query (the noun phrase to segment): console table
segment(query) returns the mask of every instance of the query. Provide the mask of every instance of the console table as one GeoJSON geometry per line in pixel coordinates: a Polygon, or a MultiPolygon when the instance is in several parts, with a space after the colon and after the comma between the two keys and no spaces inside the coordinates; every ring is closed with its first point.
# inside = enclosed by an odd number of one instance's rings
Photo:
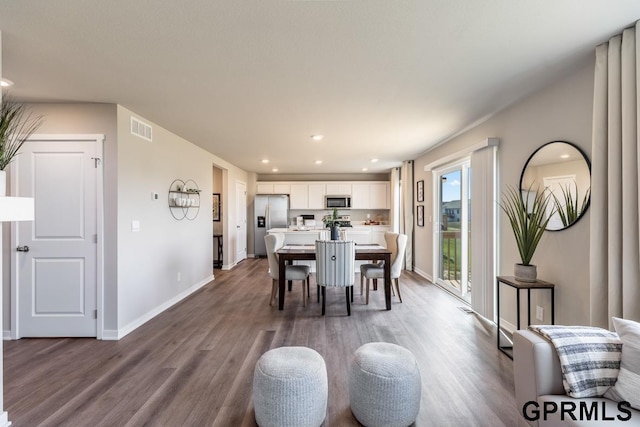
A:
{"type": "Polygon", "coordinates": [[[500,285],[503,284],[510,286],[516,290],[517,308],[517,330],[521,329],[520,312],[521,305],[520,300],[521,290],[527,290],[527,302],[528,306],[527,315],[527,327],[531,322],[531,290],[544,289],[550,290],[551,294],[551,324],[555,324],[555,285],[551,283],[540,280],[533,282],[523,282],[516,279],[512,276],[497,276],[496,280],[497,308],[497,348],[513,360],[512,354],[508,353],[506,349],[511,347],[505,346],[501,346],[500,341],[500,336],[501,332],[500,325],[500,285]]]}
{"type": "Polygon", "coordinates": [[[214,241],[214,249],[216,248],[215,243],[217,240],[217,257],[213,262],[214,269],[215,268],[222,268],[223,258],[223,238],[222,234],[215,234],[213,235],[214,241]]]}

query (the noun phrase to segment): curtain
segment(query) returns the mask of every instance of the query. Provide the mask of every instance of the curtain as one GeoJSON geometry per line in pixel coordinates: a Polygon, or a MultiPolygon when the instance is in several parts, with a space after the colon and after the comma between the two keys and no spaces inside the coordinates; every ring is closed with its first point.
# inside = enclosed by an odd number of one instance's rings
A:
{"type": "Polygon", "coordinates": [[[594,76],[594,93],[592,147],[592,173],[590,235],[590,321],[592,325],[612,329],[611,316],[640,321],[640,275],[639,196],[640,166],[638,146],[638,70],[637,63],[640,59],[638,37],[638,22],[635,27],[627,29],[620,35],[613,37],[609,42],[596,47],[596,62],[594,76]]]}
{"type": "Polygon", "coordinates": [[[472,256],[470,261],[472,294],[471,299],[471,306],[475,312],[495,322],[494,309],[494,287],[496,272],[497,197],[497,138],[487,142],[487,146],[473,151],[470,156],[471,174],[473,181],[471,192],[471,220],[470,243],[472,256]]]}
{"type": "Polygon", "coordinates": [[[400,214],[400,224],[399,233],[408,235],[407,246],[405,252],[405,269],[413,270],[413,212],[414,208],[413,199],[414,175],[413,170],[413,161],[409,160],[403,162],[400,172],[401,181],[400,214]]]}

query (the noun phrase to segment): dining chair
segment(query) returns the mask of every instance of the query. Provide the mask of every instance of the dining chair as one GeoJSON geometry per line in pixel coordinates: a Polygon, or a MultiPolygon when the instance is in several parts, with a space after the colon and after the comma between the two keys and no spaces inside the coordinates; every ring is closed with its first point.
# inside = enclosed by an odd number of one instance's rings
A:
{"type": "MultiPolygon", "coordinates": [[[[403,266],[408,237],[404,234],[400,234],[392,232],[386,232],[384,237],[386,243],[387,249],[391,251],[391,264],[390,271],[393,291],[393,282],[395,281],[397,291],[400,302],[402,301],[399,285],[399,279],[403,266]]],[[[362,295],[363,283],[366,279],[366,304],[369,304],[369,283],[371,279],[375,280],[384,278],[384,263],[366,264],[360,266],[361,280],[361,293],[362,295]]]]}
{"type": "Polygon", "coordinates": [[[316,282],[321,287],[322,295],[322,315],[325,315],[326,297],[326,287],[330,286],[335,287],[344,287],[345,291],[348,315],[351,316],[351,310],[350,301],[353,297],[353,285],[355,281],[355,241],[329,240],[318,240],[315,242],[316,252],[316,282]]]}
{"type": "MultiPolygon", "coordinates": [[[[279,273],[279,261],[276,252],[284,246],[285,235],[282,233],[269,234],[264,237],[269,267],[269,273],[272,279],[272,290],[269,305],[273,304],[278,289],[279,273]]],[[[285,280],[289,281],[298,280],[302,281],[302,286],[303,304],[306,308],[306,303],[309,292],[309,274],[310,270],[309,266],[299,265],[287,265],[285,268],[285,280]]]]}

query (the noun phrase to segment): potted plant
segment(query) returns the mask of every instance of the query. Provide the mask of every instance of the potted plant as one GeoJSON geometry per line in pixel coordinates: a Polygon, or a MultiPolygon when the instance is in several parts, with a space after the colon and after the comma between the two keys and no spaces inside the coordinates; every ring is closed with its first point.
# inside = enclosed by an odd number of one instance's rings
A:
{"type": "Polygon", "coordinates": [[[43,119],[39,116],[34,117],[31,113],[27,112],[26,108],[23,104],[19,104],[7,96],[3,96],[0,106],[0,196],[6,196],[6,174],[5,169],[19,152],[25,142],[36,130],[40,125],[43,119]]]}
{"type": "Polygon", "coordinates": [[[527,197],[524,202],[519,189],[509,186],[503,194],[503,200],[500,206],[507,216],[511,225],[522,262],[514,265],[514,275],[517,280],[525,282],[536,282],[537,272],[536,266],[530,263],[539,242],[553,213],[547,211],[551,196],[548,192],[542,191],[532,192],[532,185],[527,190],[527,194],[533,194],[533,198],[527,197]]]}
{"type": "Polygon", "coordinates": [[[324,216],[322,220],[326,227],[330,227],[331,235],[331,240],[339,240],[339,226],[338,213],[337,208],[333,208],[332,213],[324,216]]]}

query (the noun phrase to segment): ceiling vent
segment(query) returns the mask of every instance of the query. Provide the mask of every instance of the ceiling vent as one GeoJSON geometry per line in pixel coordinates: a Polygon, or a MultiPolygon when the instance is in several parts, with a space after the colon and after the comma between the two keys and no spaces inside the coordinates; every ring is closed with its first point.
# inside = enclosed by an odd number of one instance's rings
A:
{"type": "Polygon", "coordinates": [[[148,124],[141,121],[137,119],[132,116],[131,119],[131,134],[135,135],[148,141],[152,141],[152,127],[148,124]]]}

